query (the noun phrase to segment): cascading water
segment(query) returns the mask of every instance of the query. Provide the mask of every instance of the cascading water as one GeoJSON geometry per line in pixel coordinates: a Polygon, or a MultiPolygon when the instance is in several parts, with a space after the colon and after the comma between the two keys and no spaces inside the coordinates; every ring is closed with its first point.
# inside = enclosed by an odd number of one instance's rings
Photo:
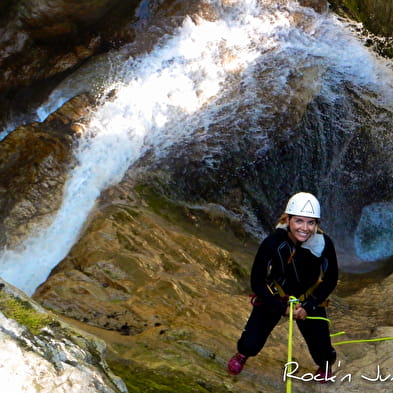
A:
{"type": "MultiPolygon", "coordinates": [[[[253,28],[264,28],[251,23],[243,27],[241,21],[243,17],[253,20],[252,16],[238,14],[238,20],[211,22],[201,21],[197,24],[187,19],[177,34],[160,45],[150,54],[135,60],[131,59],[125,66],[123,77],[115,87],[117,91],[116,98],[103,104],[87,127],[89,131],[80,142],[75,154],[78,164],[71,172],[65,190],[63,203],[52,224],[38,235],[29,239],[17,250],[5,250],[1,256],[1,276],[29,294],[46,278],[50,270],[65,256],[76,240],[80,230],[101,191],[120,180],[131,163],[138,159],[145,149],[144,140],[148,133],[154,133],[154,138],[176,139],[182,136],[172,134],[164,128],[166,123],[198,110],[219,92],[228,70],[223,67],[217,55],[223,43],[230,50],[236,50],[237,67],[244,67],[257,56],[257,51],[252,48],[253,28]]],[[[47,116],[39,110],[41,120],[47,116]]]]}
{"type": "MultiPolygon", "coordinates": [[[[116,91],[115,97],[103,103],[86,127],[87,131],[79,143],[75,153],[77,164],[70,172],[65,189],[63,203],[50,226],[28,240],[17,250],[3,250],[0,261],[0,276],[30,294],[44,281],[52,268],[65,257],[79,236],[80,231],[102,190],[120,181],[128,168],[153,146],[157,151],[191,136],[195,129],[210,122],[221,108],[214,107],[217,100],[223,100],[230,88],[227,84],[230,76],[242,79],[245,85],[253,83],[253,71],[255,64],[266,62],[266,68],[271,68],[269,62],[273,57],[286,59],[294,70],[299,62],[309,61],[320,68],[321,80],[315,82],[322,86],[326,74],[337,79],[335,84],[347,79],[356,85],[366,85],[378,91],[377,99],[391,105],[386,93],[386,83],[392,84],[391,70],[378,62],[344,26],[330,15],[319,15],[310,9],[303,9],[296,2],[285,4],[261,4],[257,1],[233,1],[225,7],[218,1],[217,10],[219,17],[216,21],[186,19],[173,36],[165,39],[149,54],[128,60],[116,76],[111,75],[111,80],[117,79],[116,83],[108,88],[116,91]],[[307,16],[307,25],[296,24],[292,13],[295,9],[307,16]]],[[[269,77],[273,76],[271,96],[285,88],[291,69],[278,67],[269,77]]],[[[255,117],[268,116],[269,102],[255,103],[255,117]]],[[[48,105],[39,112],[41,119],[46,118],[48,105]]],[[[57,102],[61,102],[61,91],[56,91],[57,102]]],[[[256,98],[234,96],[233,100],[256,98]]]]}

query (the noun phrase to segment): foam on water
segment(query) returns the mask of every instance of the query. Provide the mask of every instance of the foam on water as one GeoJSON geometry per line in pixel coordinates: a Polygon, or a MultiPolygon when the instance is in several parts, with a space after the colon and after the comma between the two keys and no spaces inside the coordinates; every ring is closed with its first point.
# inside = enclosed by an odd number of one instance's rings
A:
{"type": "MultiPolygon", "coordinates": [[[[220,93],[227,73],[232,71],[230,66],[222,64],[221,54],[223,50],[228,49],[236,54],[236,70],[246,66],[258,56],[256,49],[252,48],[254,29],[253,23],[243,26],[241,20],[244,15],[238,14],[236,19],[229,22],[224,19],[216,22],[199,21],[197,25],[188,18],[176,35],[160,45],[150,54],[136,60],[131,59],[122,72],[123,79],[113,86],[117,91],[116,97],[99,108],[92,121],[87,126],[88,131],[75,153],[78,164],[70,173],[66,184],[63,203],[50,226],[28,240],[16,250],[3,250],[0,262],[0,273],[2,277],[30,294],[44,281],[50,271],[68,252],[76,240],[86,219],[101,191],[107,187],[121,180],[126,170],[149,147],[144,144],[145,137],[150,133],[154,133],[156,140],[161,138],[177,140],[180,135],[170,135],[171,131],[164,129],[166,123],[195,112],[208,103],[210,99],[220,93]]],[[[61,95],[56,93],[56,104],[63,101],[61,95]]],[[[44,119],[47,115],[42,109],[39,116],[44,119]]]]}
{"type": "MultiPolygon", "coordinates": [[[[310,21],[306,27],[295,26],[291,17],[291,7],[299,7],[295,1],[287,7],[272,5],[263,9],[258,7],[258,1],[242,0],[220,8],[221,18],[215,22],[202,20],[195,22],[188,18],[175,35],[162,42],[150,53],[140,58],[127,61],[118,76],[118,81],[109,88],[117,90],[115,97],[107,101],[97,110],[75,152],[77,165],[70,171],[61,208],[55,216],[51,225],[29,239],[16,250],[4,250],[0,258],[0,276],[30,294],[44,281],[52,268],[65,257],[79,236],[80,231],[102,190],[120,181],[127,169],[151,146],[162,147],[178,141],[193,132],[193,126],[182,127],[183,122],[190,116],[201,118],[207,124],[209,120],[204,113],[212,114],[215,110],[204,112],[211,102],[225,92],[225,83],[228,75],[245,73],[265,53],[275,51],[290,58],[294,53],[301,58],[309,56],[322,63],[324,67],[332,69],[357,83],[378,83],[378,63],[360,43],[332,17],[308,11],[310,21]]],[[[46,118],[50,104],[39,110],[40,118],[46,118]]],[[[63,101],[61,91],[54,93],[56,104],[63,101]]],[[[285,83],[285,79],[278,71],[276,84],[285,83]]]]}

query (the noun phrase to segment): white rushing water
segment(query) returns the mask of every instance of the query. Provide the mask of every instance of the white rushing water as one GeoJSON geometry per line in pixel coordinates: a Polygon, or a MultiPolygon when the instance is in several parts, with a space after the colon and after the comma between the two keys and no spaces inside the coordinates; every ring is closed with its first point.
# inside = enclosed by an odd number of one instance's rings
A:
{"type": "MultiPolygon", "coordinates": [[[[201,20],[196,23],[188,18],[174,36],[168,38],[147,55],[127,61],[114,86],[109,86],[117,90],[116,96],[102,105],[86,127],[88,131],[75,152],[78,164],[69,174],[62,205],[51,225],[29,239],[16,250],[4,250],[0,258],[0,276],[30,294],[45,280],[50,270],[65,257],[79,236],[80,231],[102,190],[120,181],[128,167],[134,162],[151,146],[164,146],[180,140],[192,131],[192,127],[181,127],[182,122],[190,116],[204,117],[204,111],[214,99],[225,93],[225,82],[228,75],[245,75],[252,70],[252,66],[264,53],[276,51],[290,58],[295,51],[298,57],[312,56],[328,68],[337,69],[337,74],[353,79],[355,83],[378,84],[383,71],[375,70],[376,63],[370,53],[333,17],[326,15],[318,15],[310,10],[306,11],[309,17],[306,27],[293,25],[290,8],[279,6],[261,9],[256,0],[231,1],[231,6],[219,7],[223,17],[214,22],[201,20]]],[[[276,85],[285,84],[285,75],[278,73],[276,85]]],[[[47,116],[46,106],[39,111],[42,120],[47,116]]],[[[56,96],[58,101],[63,102],[58,90],[56,96]]]]}

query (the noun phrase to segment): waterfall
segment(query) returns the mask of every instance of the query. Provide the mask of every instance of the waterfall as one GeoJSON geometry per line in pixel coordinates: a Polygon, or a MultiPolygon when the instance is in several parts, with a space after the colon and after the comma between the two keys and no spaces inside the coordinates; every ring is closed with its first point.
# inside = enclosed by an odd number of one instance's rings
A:
{"type": "MultiPolygon", "coordinates": [[[[311,61],[322,69],[320,84],[324,83],[325,73],[335,77],[338,84],[342,80],[349,80],[356,85],[372,87],[379,91],[384,83],[383,91],[387,92],[386,83],[392,84],[391,70],[375,58],[351,32],[348,28],[330,14],[320,15],[291,1],[284,5],[274,2],[261,5],[255,0],[231,1],[228,6],[217,5],[218,20],[212,21],[187,18],[172,36],[163,38],[151,52],[137,58],[131,57],[121,65],[117,65],[117,74],[109,77],[116,82],[105,88],[116,91],[115,96],[102,104],[86,126],[87,131],[75,149],[76,165],[70,171],[64,192],[63,203],[49,227],[43,229],[14,250],[3,250],[0,259],[0,276],[29,294],[33,293],[36,287],[45,280],[51,269],[63,259],[77,240],[84,223],[103,190],[121,180],[128,168],[150,148],[162,149],[184,138],[191,137],[197,125],[208,124],[220,109],[215,107],[217,100],[225,96],[230,78],[239,78],[248,83],[253,80],[253,66],[266,60],[266,67],[271,67],[265,56],[285,57],[294,69],[299,61],[311,61]],[[307,15],[307,25],[296,24],[292,13],[293,9],[307,15]]],[[[274,85],[277,92],[285,86],[290,70],[278,67],[275,73],[274,85]]],[[[50,104],[39,109],[39,115],[42,120],[48,115],[50,104]]],[[[65,100],[60,89],[55,92],[57,106],[65,100]]],[[[391,98],[378,93],[377,98],[391,105],[391,98]]],[[[256,106],[256,110],[260,111],[269,106],[269,102],[256,106]]]]}

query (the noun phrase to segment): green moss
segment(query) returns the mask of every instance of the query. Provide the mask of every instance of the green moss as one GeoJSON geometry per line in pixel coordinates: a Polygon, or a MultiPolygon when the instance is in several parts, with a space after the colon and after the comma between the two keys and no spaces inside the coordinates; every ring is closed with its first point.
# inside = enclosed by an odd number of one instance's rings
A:
{"type": "MultiPolygon", "coordinates": [[[[244,228],[242,221],[228,216],[223,212],[218,209],[211,208],[201,209],[183,205],[158,194],[149,185],[143,184],[138,184],[134,189],[146,202],[150,210],[155,214],[163,218],[168,222],[175,225],[186,233],[197,237],[228,251],[231,255],[235,255],[234,259],[226,261],[225,265],[229,265],[230,272],[240,280],[244,279],[248,280],[248,261],[253,259],[255,251],[259,244],[258,239],[254,239],[244,228]]],[[[177,242],[181,241],[177,238],[177,242]]]]}
{"type": "Polygon", "coordinates": [[[139,193],[145,199],[149,206],[152,211],[156,214],[169,220],[169,221],[176,222],[178,218],[182,218],[181,210],[179,205],[164,197],[156,193],[149,187],[145,185],[140,184],[135,187],[135,191],[139,193]]]}
{"type": "Polygon", "coordinates": [[[195,227],[194,218],[197,217],[198,223],[201,228],[198,235],[202,235],[209,228],[213,227],[213,230],[219,232],[221,238],[224,231],[233,233],[237,239],[249,239],[249,234],[246,233],[241,222],[227,216],[222,212],[213,208],[204,210],[183,205],[164,196],[159,194],[147,185],[140,184],[135,187],[135,189],[147,203],[152,212],[172,223],[182,226],[189,230],[191,225],[195,227]]]}
{"type": "Polygon", "coordinates": [[[365,16],[365,15],[361,13],[358,3],[358,0],[331,0],[330,4],[331,4],[333,10],[336,12],[345,16],[349,16],[354,19],[358,21],[363,21],[365,16]]]}
{"type": "Polygon", "coordinates": [[[120,223],[127,223],[132,217],[136,217],[140,214],[135,211],[135,210],[127,208],[128,207],[121,206],[121,210],[117,210],[113,215],[114,220],[115,220],[120,223]]]}
{"type": "Polygon", "coordinates": [[[106,361],[113,372],[124,381],[128,389],[129,393],[190,393],[208,393],[213,391],[217,393],[224,393],[228,390],[222,390],[222,387],[214,386],[204,381],[195,379],[180,372],[171,369],[161,370],[142,368],[129,361],[109,359],[106,361]]]}
{"type": "Polygon", "coordinates": [[[32,334],[37,335],[41,332],[42,328],[51,324],[55,321],[47,313],[41,313],[34,309],[32,305],[28,302],[17,297],[0,292],[0,308],[4,315],[8,318],[13,319],[19,323],[27,328],[32,334]]]}
{"type": "MultiPolygon", "coordinates": [[[[385,0],[330,0],[329,2],[333,11],[344,17],[348,17],[364,24],[367,30],[374,34],[388,38],[392,36],[392,6],[385,0]]],[[[381,55],[387,57],[391,57],[391,44],[387,43],[386,48],[376,48],[381,55]]]]}

